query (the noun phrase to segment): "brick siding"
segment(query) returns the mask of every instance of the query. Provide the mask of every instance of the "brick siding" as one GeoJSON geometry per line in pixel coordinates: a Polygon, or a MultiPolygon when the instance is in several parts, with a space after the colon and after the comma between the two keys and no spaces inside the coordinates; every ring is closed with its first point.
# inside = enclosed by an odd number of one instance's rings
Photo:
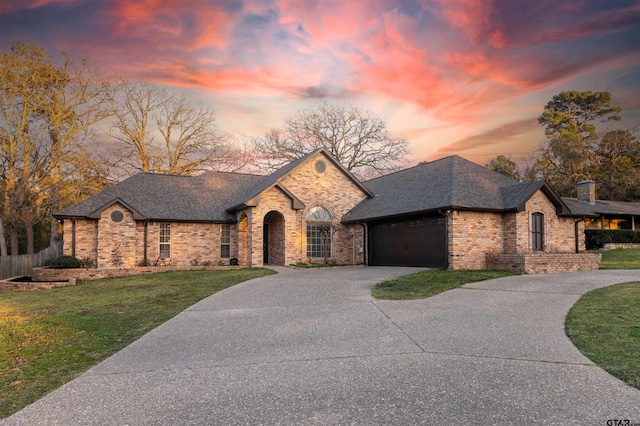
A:
{"type": "MultiPolygon", "coordinates": [[[[320,206],[325,208],[330,212],[333,219],[332,260],[339,264],[360,264],[364,262],[363,253],[357,249],[363,246],[364,235],[362,226],[352,225],[348,226],[338,223],[343,215],[365,198],[365,194],[355,184],[320,153],[301,165],[282,179],[282,185],[305,204],[305,209],[296,211],[292,209],[292,199],[276,186],[259,196],[258,206],[239,212],[238,217],[247,216],[251,229],[249,246],[250,266],[262,266],[263,226],[267,214],[272,211],[280,213],[272,215],[269,227],[269,262],[275,264],[290,264],[307,261],[306,217],[311,208],[320,206]],[[315,169],[315,164],[319,159],[325,162],[326,169],[322,174],[315,169]],[[284,238],[281,236],[284,229],[284,238]]],[[[318,262],[323,259],[310,259],[318,262]]]]}
{"type": "MultiPolygon", "coordinates": [[[[537,191],[527,202],[524,211],[512,213],[502,213],[455,211],[449,214],[449,269],[494,269],[496,264],[494,260],[490,265],[487,259],[494,259],[496,255],[505,260],[499,264],[508,265],[512,256],[516,265],[521,265],[527,271],[545,271],[544,262],[549,261],[548,270],[589,270],[596,269],[599,261],[595,262],[591,257],[572,256],[575,251],[575,224],[577,219],[557,216],[555,207],[541,191],[537,191]],[[532,213],[544,213],[544,251],[540,253],[533,251],[531,237],[531,217],[532,213]],[[562,262],[576,262],[576,265],[569,264],[563,269],[562,262]],[[550,256],[556,253],[560,256],[550,256]]],[[[584,230],[584,222],[578,220],[579,251],[585,251],[584,230]]]]}

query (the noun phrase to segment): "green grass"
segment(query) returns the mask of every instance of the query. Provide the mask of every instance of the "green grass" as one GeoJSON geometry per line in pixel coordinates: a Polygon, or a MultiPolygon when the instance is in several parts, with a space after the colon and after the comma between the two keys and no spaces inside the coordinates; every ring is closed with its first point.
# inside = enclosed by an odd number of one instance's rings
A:
{"type": "Polygon", "coordinates": [[[79,375],[86,370],[134,341],[147,332],[203,298],[237,283],[273,273],[265,269],[243,269],[227,271],[186,271],[80,282],[77,286],[18,293],[0,294],[0,418],[6,417],[79,375]]]}
{"type": "Polygon", "coordinates": [[[512,275],[517,275],[517,273],[508,271],[488,270],[462,270],[456,271],[434,270],[430,270],[385,281],[376,285],[371,292],[373,296],[380,299],[405,300],[425,298],[433,296],[442,292],[460,287],[465,284],[475,282],[512,275]]]}
{"type": "Polygon", "coordinates": [[[591,291],[583,295],[568,313],[565,323],[565,332],[577,348],[589,359],[614,376],[640,390],[640,281],[609,286],[591,291]]]}
{"type": "Polygon", "coordinates": [[[602,252],[602,259],[600,265],[600,269],[640,269],[640,249],[615,249],[602,252]]]}

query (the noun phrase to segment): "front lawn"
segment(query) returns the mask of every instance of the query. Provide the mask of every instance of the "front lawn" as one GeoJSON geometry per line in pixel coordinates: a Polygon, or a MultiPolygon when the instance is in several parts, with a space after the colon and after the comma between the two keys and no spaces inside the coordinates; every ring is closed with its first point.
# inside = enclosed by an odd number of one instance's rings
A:
{"type": "Polygon", "coordinates": [[[612,249],[614,250],[602,251],[602,259],[600,265],[600,269],[640,269],[640,249],[612,249]]]}
{"type": "Polygon", "coordinates": [[[455,271],[437,270],[430,270],[410,275],[400,277],[377,284],[372,291],[373,296],[380,299],[402,300],[417,299],[430,297],[442,292],[460,287],[465,284],[475,282],[512,275],[519,275],[515,272],[496,270],[459,270],[455,271]]]}
{"type": "Polygon", "coordinates": [[[568,313],[565,323],[565,332],[577,348],[589,359],[614,376],[640,390],[640,282],[630,282],[596,289],[583,295],[568,313]]]}
{"type": "Polygon", "coordinates": [[[243,281],[274,273],[266,269],[242,269],[226,271],[184,271],[81,282],[77,286],[18,293],[0,294],[0,418],[6,417],[81,374],[89,368],[128,345],[144,334],[205,297],[243,281]]]}

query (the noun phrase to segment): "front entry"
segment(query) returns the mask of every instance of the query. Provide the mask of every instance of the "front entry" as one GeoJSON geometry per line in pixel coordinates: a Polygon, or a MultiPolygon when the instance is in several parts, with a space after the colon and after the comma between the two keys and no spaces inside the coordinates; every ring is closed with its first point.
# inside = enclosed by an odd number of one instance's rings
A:
{"type": "Polygon", "coordinates": [[[263,223],[263,264],[281,265],[285,265],[285,221],[283,215],[276,211],[270,211],[265,215],[263,223]]]}

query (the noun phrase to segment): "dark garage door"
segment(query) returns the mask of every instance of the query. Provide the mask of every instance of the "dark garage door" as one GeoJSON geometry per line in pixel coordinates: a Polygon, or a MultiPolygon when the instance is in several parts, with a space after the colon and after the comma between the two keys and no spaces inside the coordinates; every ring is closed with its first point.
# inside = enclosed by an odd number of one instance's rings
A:
{"type": "Polygon", "coordinates": [[[416,266],[440,268],[447,267],[446,218],[438,215],[438,217],[425,217],[373,223],[369,223],[369,264],[381,266],[416,266]]]}

